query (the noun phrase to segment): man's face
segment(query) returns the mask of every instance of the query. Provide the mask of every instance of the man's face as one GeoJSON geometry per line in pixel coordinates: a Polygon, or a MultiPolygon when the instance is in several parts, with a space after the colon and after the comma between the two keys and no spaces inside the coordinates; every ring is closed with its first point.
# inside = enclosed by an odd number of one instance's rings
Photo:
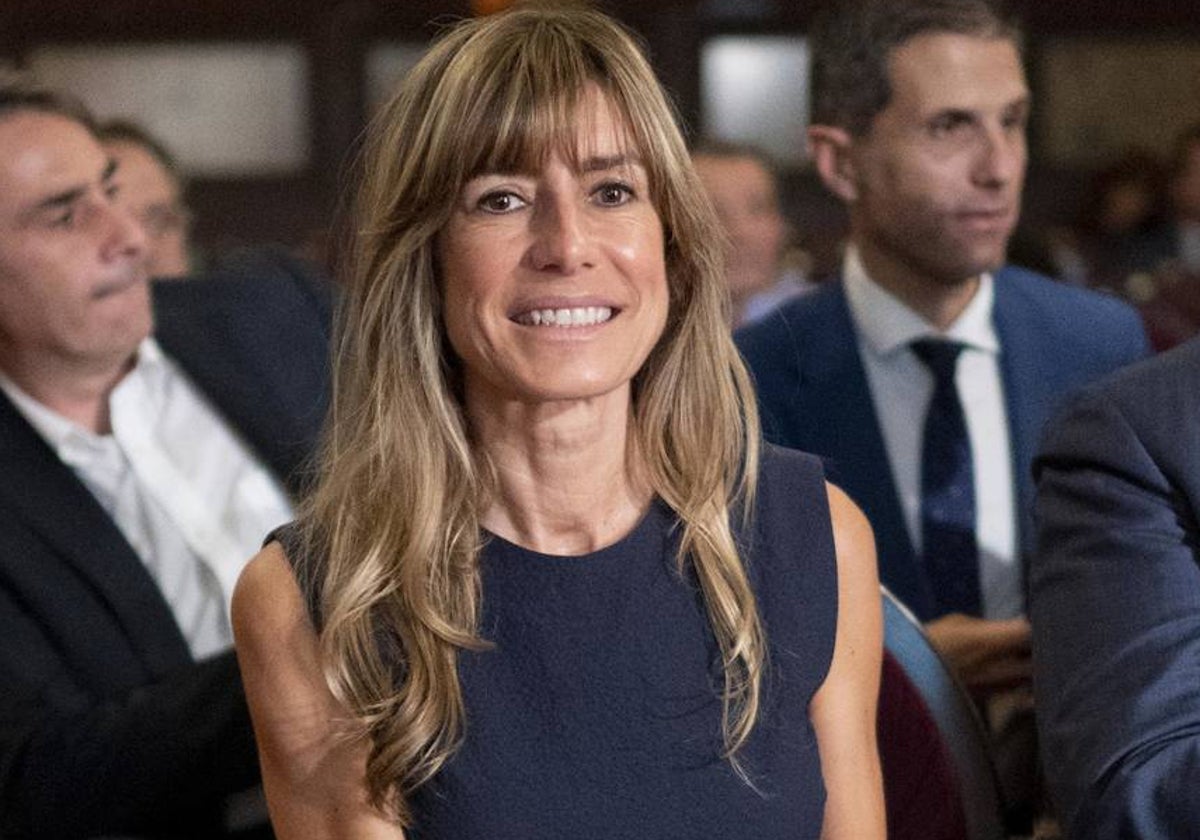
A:
{"type": "Polygon", "coordinates": [[[149,244],[148,267],[150,275],[155,278],[180,277],[189,274],[187,215],[182,199],[180,185],[171,173],[144,147],[128,141],[111,141],[104,144],[105,149],[117,163],[116,180],[119,186],[119,199],[144,227],[149,244]]]}
{"type": "Polygon", "coordinates": [[[850,150],[856,194],[849,204],[854,236],[867,264],[904,282],[929,282],[954,286],[1003,265],[1008,241],[1017,222],[1027,155],[1025,133],[1030,100],[1017,48],[1008,40],[944,33],[917,36],[893,51],[889,63],[893,95],[887,107],[876,116],[867,136],[853,139],[850,150]]]}
{"type": "Polygon", "coordinates": [[[786,223],[780,211],[773,175],[754,157],[741,157],[699,154],[694,159],[694,165],[724,227],[730,247],[726,260],[726,278],[735,303],[768,288],[777,280],[787,231],[786,223]]]}
{"type": "Polygon", "coordinates": [[[90,132],[76,121],[54,114],[23,110],[0,119],[0,367],[35,372],[67,368],[101,373],[128,360],[152,326],[146,267],[146,240],[143,231],[127,211],[115,203],[114,165],[90,132]]]}

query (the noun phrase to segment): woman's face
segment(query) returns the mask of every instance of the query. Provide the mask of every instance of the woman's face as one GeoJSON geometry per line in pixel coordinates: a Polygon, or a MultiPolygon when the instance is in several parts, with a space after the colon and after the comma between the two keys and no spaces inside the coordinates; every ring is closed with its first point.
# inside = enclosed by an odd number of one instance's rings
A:
{"type": "Polygon", "coordinates": [[[451,345],[462,362],[466,399],[534,403],[591,398],[614,394],[628,398],[629,384],[662,334],[667,316],[668,296],[662,225],[651,199],[646,168],[626,143],[621,116],[598,90],[590,88],[578,106],[576,139],[578,166],[555,151],[537,172],[487,172],[464,184],[438,242],[443,289],[445,326],[451,345]]]}

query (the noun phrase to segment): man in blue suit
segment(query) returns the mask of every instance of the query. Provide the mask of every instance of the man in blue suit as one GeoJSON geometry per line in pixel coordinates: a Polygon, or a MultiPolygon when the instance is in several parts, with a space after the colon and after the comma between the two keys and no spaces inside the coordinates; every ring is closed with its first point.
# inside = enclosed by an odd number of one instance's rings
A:
{"type": "Polygon", "coordinates": [[[1194,837],[1200,829],[1200,563],[1200,338],[1129,369],[1081,391],[1051,424],[1036,462],[1038,549],[1030,571],[1030,598],[1039,728],[1046,774],[1070,837],[1194,837]]]}
{"type": "Polygon", "coordinates": [[[934,642],[978,696],[1030,686],[1029,627],[1025,619],[1023,559],[1032,541],[1030,463],[1043,423],[1061,394],[1146,353],[1145,335],[1134,312],[1117,302],[1003,264],[1017,218],[1025,173],[1028,96],[1015,25],[999,17],[987,0],[847,0],[828,4],[813,24],[811,155],[822,181],[849,209],[850,235],[840,278],[738,333],[737,341],[756,379],[765,435],[777,442],[824,456],[831,475],[861,505],[875,527],[882,581],[926,623],[934,642]],[[956,480],[936,481],[940,469],[956,480]]]}
{"type": "Polygon", "coordinates": [[[1015,31],[982,0],[928,0],[902,4],[868,0],[832,5],[813,31],[813,121],[809,135],[813,161],[824,183],[849,209],[850,237],[841,278],[737,334],[738,343],[755,376],[767,437],[825,456],[832,476],[864,507],[876,531],[883,582],[922,619],[930,623],[950,613],[932,584],[919,549],[921,432],[934,383],[910,345],[918,338],[955,338],[963,344],[957,379],[976,468],[981,614],[960,623],[960,633],[934,634],[971,684],[1008,683],[1027,672],[1024,608],[1021,557],[1031,543],[1029,466],[1044,420],[1062,393],[1145,354],[1145,335],[1133,311],[1110,299],[1067,287],[1004,263],[1006,245],[1017,220],[1026,160],[1025,125],[1029,102],[1015,31]]]}
{"type": "Polygon", "coordinates": [[[268,837],[270,831],[252,806],[258,759],[234,654],[226,604],[237,574],[270,529],[287,520],[305,479],[305,462],[324,416],[331,291],[293,261],[266,260],[196,281],[148,282],[146,233],[117,199],[121,174],[97,140],[88,115],[63,97],[23,82],[0,79],[0,834],[6,838],[124,836],[183,838],[268,837]]]}

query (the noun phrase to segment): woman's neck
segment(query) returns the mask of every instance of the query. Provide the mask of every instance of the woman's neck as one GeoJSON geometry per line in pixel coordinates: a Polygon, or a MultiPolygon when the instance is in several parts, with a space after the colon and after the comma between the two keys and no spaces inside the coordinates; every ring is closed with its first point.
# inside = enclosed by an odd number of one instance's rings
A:
{"type": "Polygon", "coordinates": [[[652,495],[630,425],[630,404],[627,392],[585,400],[536,404],[510,402],[471,407],[468,411],[477,443],[489,458],[497,476],[496,492],[481,522],[486,529],[519,545],[543,553],[569,556],[588,553],[616,542],[631,531],[644,514],[652,495]]]}

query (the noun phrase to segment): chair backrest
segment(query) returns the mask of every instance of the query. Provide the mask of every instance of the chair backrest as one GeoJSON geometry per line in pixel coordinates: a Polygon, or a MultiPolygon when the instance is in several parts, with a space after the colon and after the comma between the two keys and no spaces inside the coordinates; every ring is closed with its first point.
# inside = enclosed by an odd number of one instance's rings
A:
{"type": "Polygon", "coordinates": [[[1001,840],[1005,837],[1002,802],[994,766],[990,756],[985,726],[972,699],[931,644],[920,623],[886,588],[882,588],[885,652],[899,667],[919,694],[941,737],[941,741],[952,760],[966,823],[966,837],[970,840],[1001,840]]]}
{"type": "Polygon", "coordinates": [[[964,804],[954,760],[927,705],[896,659],[886,649],[883,654],[877,723],[877,732],[883,780],[889,840],[967,840],[968,834],[964,804]]]}

